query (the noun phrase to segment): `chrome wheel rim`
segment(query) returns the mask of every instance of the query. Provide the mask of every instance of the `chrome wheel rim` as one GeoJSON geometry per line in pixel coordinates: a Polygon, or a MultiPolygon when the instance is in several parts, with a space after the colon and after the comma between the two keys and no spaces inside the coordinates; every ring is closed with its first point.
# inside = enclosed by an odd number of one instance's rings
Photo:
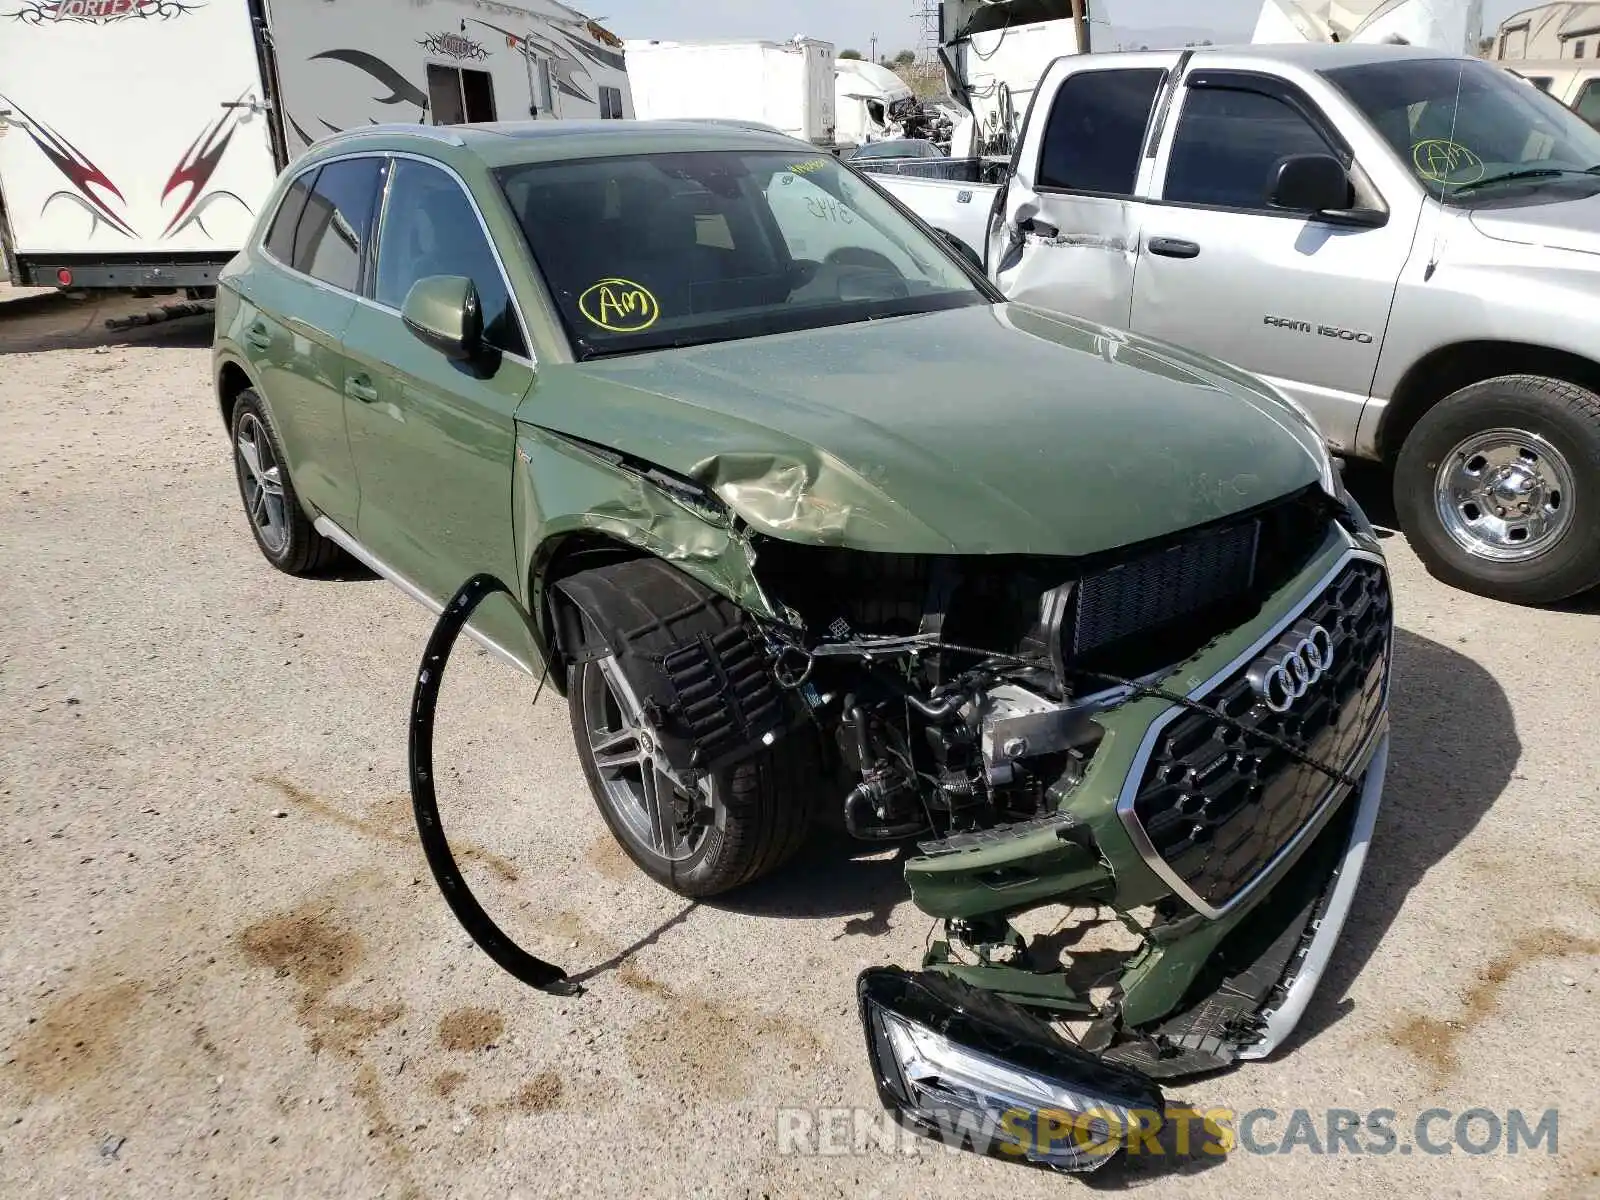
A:
{"type": "Polygon", "coordinates": [[[705,776],[693,790],[678,782],[661,754],[652,729],[613,656],[596,661],[597,670],[585,673],[582,701],[589,741],[588,751],[613,813],[633,839],[667,862],[681,863],[699,854],[712,828],[721,825],[721,809],[714,801],[712,780],[705,776]]]}
{"type": "Polygon", "coordinates": [[[246,508],[261,543],[272,555],[281,552],[287,544],[289,535],[281,467],[276,458],[262,422],[252,413],[247,413],[240,419],[236,435],[236,454],[240,482],[246,508]]]}
{"type": "Polygon", "coordinates": [[[1503,562],[1525,561],[1546,552],[1562,538],[1570,525],[1574,492],[1573,473],[1564,456],[1543,437],[1522,430],[1498,428],[1477,433],[1459,443],[1438,465],[1435,482],[1436,509],[1446,531],[1457,544],[1476,557],[1503,562]]]}

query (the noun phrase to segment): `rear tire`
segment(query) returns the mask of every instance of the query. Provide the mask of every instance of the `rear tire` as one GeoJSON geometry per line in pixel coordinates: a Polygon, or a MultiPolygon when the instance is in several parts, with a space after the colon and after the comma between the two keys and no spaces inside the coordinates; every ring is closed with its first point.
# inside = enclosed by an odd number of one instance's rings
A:
{"type": "Polygon", "coordinates": [[[1559,602],[1600,584],[1600,395],[1570,382],[1542,376],[1520,375],[1494,378],[1460,389],[1428,411],[1406,439],[1395,466],[1394,499],[1400,525],[1430,573],[1447,584],[1506,602],[1533,605],[1559,602]]]}
{"type": "MultiPolygon", "coordinates": [[[[777,870],[803,845],[811,828],[821,769],[815,737],[809,726],[791,731],[769,747],[707,776],[692,793],[656,772],[649,754],[654,739],[648,719],[633,703],[613,657],[574,663],[568,673],[569,714],[576,746],[592,795],[611,833],[632,861],[653,879],[684,897],[708,897],[745,885],[777,870]]],[[[599,610],[583,613],[602,643],[616,645],[615,637],[648,626],[671,627],[673,640],[716,633],[741,621],[738,608],[662,561],[646,557],[585,571],[585,578],[604,577],[599,610]],[[681,613],[705,600],[712,601],[686,620],[681,613]]]]}
{"type": "Polygon", "coordinates": [[[339,559],[340,548],[317,532],[304,511],[289,474],[280,439],[260,397],[254,389],[245,389],[235,398],[231,423],[234,462],[243,503],[257,546],[270,564],[286,573],[298,576],[319,573],[339,559]]]}

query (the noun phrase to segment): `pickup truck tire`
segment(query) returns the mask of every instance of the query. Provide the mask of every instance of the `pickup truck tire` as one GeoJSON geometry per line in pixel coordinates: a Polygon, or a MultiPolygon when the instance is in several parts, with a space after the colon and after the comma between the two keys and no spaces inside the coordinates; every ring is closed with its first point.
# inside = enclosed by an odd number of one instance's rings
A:
{"type": "Polygon", "coordinates": [[[1426,413],[1403,443],[1396,465],[1393,493],[1400,525],[1430,573],[1455,587],[1512,603],[1543,604],[1565,600],[1600,583],[1600,395],[1568,381],[1533,375],[1510,375],[1479,382],[1451,394],[1426,413]]]}
{"type": "Polygon", "coordinates": [[[291,575],[312,575],[327,569],[342,556],[340,548],[317,532],[302,506],[291,480],[280,438],[257,391],[247,388],[239,393],[234,404],[231,427],[236,473],[246,514],[260,552],[274,567],[291,575]]]}
{"type": "MultiPolygon", "coordinates": [[[[821,765],[814,734],[808,725],[703,780],[697,795],[687,793],[659,774],[654,777],[660,800],[673,803],[679,816],[668,836],[661,836],[644,794],[650,739],[633,738],[643,761],[627,764],[628,730],[649,729],[648,718],[635,712],[619,688],[616,660],[608,656],[571,663],[568,674],[569,717],[586,778],[604,822],[629,858],[651,878],[686,898],[708,897],[748,884],[780,867],[802,846],[812,827],[821,765]]],[[[736,606],[660,560],[644,558],[601,567],[584,575],[605,576],[602,587],[585,590],[606,597],[601,605],[588,604],[583,612],[604,644],[619,645],[618,637],[633,637],[637,649],[649,652],[652,637],[663,642],[719,633],[742,619],[736,606]],[[695,592],[703,604],[685,619],[686,596],[692,607],[695,592]]]]}

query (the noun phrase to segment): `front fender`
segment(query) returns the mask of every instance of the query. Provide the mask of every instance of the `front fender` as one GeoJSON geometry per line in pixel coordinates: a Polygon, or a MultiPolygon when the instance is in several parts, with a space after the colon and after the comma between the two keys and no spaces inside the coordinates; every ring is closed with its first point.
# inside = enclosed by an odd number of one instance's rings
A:
{"type": "Polygon", "coordinates": [[[643,474],[648,467],[539,427],[520,423],[517,430],[513,498],[517,558],[524,579],[526,608],[538,619],[541,656],[547,658],[552,634],[546,601],[550,569],[565,544],[575,538],[608,543],[666,560],[747,610],[771,614],[752,572],[750,544],[735,516],[707,493],[705,505],[694,502],[689,491],[678,499],[643,474]]]}

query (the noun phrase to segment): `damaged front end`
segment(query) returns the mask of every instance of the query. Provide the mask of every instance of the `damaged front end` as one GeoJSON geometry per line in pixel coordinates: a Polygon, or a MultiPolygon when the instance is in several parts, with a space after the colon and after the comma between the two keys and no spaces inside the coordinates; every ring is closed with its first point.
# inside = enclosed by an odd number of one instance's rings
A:
{"type": "Polygon", "coordinates": [[[971,1147],[1060,1170],[1093,1170],[1131,1132],[1159,1122],[1161,1080],[1201,1074],[1273,1052],[1294,1028],[1336,942],[1364,862],[1387,766],[1387,701],[1393,628],[1387,569],[1360,509],[1321,484],[1167,536],[1087,555],[893,553],[790,540],[752,528],[739,513],[752,505],[735,484],[674,477],[566,437],[545,446],[633,478],[661,502],[628,511],[589,507],[590,522],[700,584],[662,621],[595,623],[606,579],[575,575],[550,586],[563,597],[552,639],[567,661],[604,656],[628,686],[666,775],[692,803],[717,774],[784,739],[807,741],[806,782],[824,810],[858,839],[915,846],[903,869],[915,905],[944,925],[915,970],[869,970],[857,985],[879,1096],[909,1127],[937,1136],[982,1127],[971,1147]]]}

